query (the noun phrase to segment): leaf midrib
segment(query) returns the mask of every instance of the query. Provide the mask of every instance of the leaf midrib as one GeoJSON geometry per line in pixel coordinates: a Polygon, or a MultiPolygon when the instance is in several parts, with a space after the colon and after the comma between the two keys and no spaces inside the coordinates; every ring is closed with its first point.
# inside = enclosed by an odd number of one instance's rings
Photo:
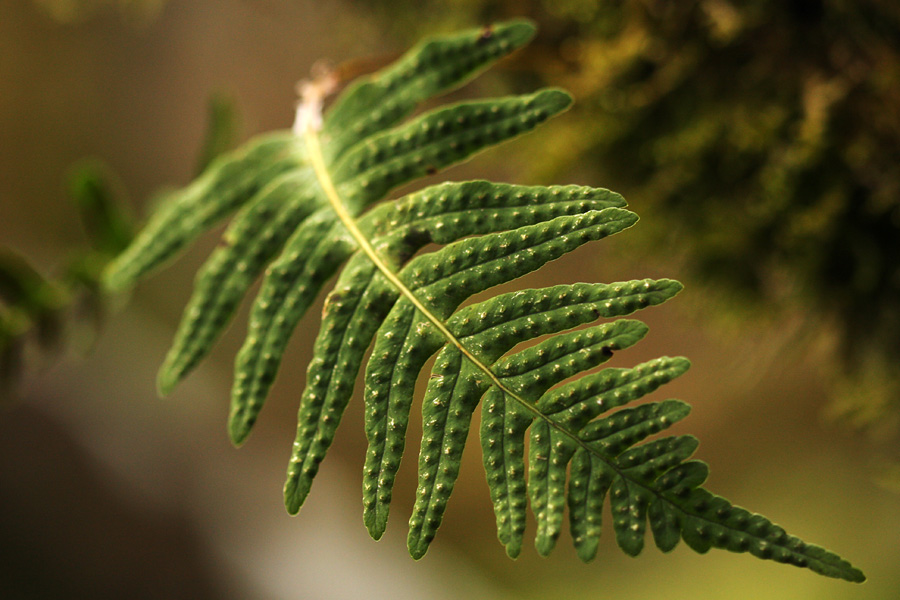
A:
{"type": "Polygon", "coordinates": [[[443,321],[424,305],[380,256],[368,239],[359,228],[353,215],[348,211],[335,187],[321,150],[321,145],[317,131],[310,125],[304,129],[303,135],[308,148],[310,161],[317,179],[335,213],[363,252],[389,282],[423,315],[428,319],[448,342],[452,345],[478,369],[484,373],[495,387],[505,395],[512,398],[535,416],[591,454],[595,455],[599,458],[621,477],[629,479],[623,471],[615,466],[609,458],[599,453],[571,431],[561,425],[542,413],[535,404],[520,396],[503,383],[501,379],[482,361],[465,347],[462,343],[449,329],[443,321]]]}
{"type": "Polygon", "coordinates": [[[404,283],[380,256],[357,225],[356,221],[346,208],[334,185],[323,157],[318,134],[312,127],[307,127],[304,132],[304,137],[308,147],[313,170],[328,200],[339,219],[363,252],[389,282],[423,315],[430,321],[446,340],[465,356],[477,368],[485,374],[498,389],[521,404],[536,416],[578,442],[587,450],[592,450],[569,431],[560,427],[541,413],[534,404],[521,397],[504,385],[500,378],[482,361],[465,347],[440,318],[433,313],[404,283]]]}
{"type": "MultiPolygon", "coordinates": [[[[503,383],[501,379],[482,361],[467,349],[440,319],[422,303],[380,256],[357,225],[355,218],[346,208],[335,187],[323,156],[317,131],[310,125],[304,129],[303,135],[308,148],[310,161],[317,179],[336,215],[363,252],[389,282],[423,315],[428,319],[448,342],[452,345],[478,369],[484,373],[495,387],[505,395],[512,398],[539,419],[547,423],[549,427],[559,432],[588,453],[597,457],[621,478],[647,490],[654,496],[672,505],[683,513],[711,522],[703,515],[687,510],[682,506],[673,503],[660,492],[635,479],[628,476],[625,469],[620,469],[606,456],[602,454],[582,440],[574,433],[542,413],[535,404],[521,397],[503,383]]],[[[715,524],[761,539],[766,539],[742,530],[732,528],[720,523],[715,524]]],[[[803,557],[825,564],[829,564],[799,552],[803,557]]],[[[791,552],[797,551],[783,546],[791,552]]]]}

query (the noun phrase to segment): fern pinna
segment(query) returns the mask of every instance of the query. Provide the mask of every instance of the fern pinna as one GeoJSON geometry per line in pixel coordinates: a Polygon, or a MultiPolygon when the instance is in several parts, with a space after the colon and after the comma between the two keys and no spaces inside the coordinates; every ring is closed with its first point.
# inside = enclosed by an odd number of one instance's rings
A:
{"type": "Polygon", "coordinates": [[[198,274],[195,289],[159,377],[160,391],[167,394],[209,351],[256,277],[266,273],[251,312],[248,335],[237,357],[228,430],[235,445],[245,441],[263,405],[291,333],[326,282],[345,265],[327,299],[299,410],[297,433],[284,490],[288,511],[298,512],[332,440],[368,348],[375,342],[366,369],[365,418],[368,447],[363,478],[364,522],[375,539],[385,531],[394,480],[402,456],[415,383],[428,358],[438,353],[424,398],[418,484],[408,539],[411,556],[422,557],[436,532],[455,481],[475,408],[481,403],[481,444],[500,540],[512,558],[521,552],[528,499],[537,521],[536,549],[549,554],[560,532],[566,506],[577,555],[588,561],[597,553],[604,499],[609,496],[617,545],[632,556],[642,551],[648,519],[657,547],[668,552],[682,539],[699,553],[717,547],[806,567],[828,576],[862,582],[863,574],[835,554],[786,534],[782,528],[703,489],[707,465],[690,459],[698,440],[688,435],[644,440],[688,415],[689,405],[674,399],[622,408],[683,373],[690,366],[685,358],[659,358],[629,369],[609,368],[566,381],[605,362],[614,352],[637,343],[648,330],[640,321],[624,319],[578,328],[602,318],[616,318],[667,300],[682,288],[671,279],[565,285],[507,293],[459,308],[472,295],[526,274],[588,242],[622,231],[638,221],[620,196],[607,190],[576,186],[528,187],[479,181],[441,183],[374,207],[390,190],[527,131],[570,106],[570,95],[552,88],[529,95],[460,103],[432,110],[402,123],[422,101],[457,85],[532,38],[533,26],[516,21],[423,42],[391,66],[348,87],[322,117],[322,100],[334,83],[327,76],[305,85],[294,130],[265,136],[214,163],[198,180],[168,200],[105,275],[109,289],[126,289],[232,212],[237,211],[219,246],[198,274]],[[418,253],[428,244],[444,245],[434,252],[418,253]],[[515,346],[548,335],[523,350],[515,346]]]}

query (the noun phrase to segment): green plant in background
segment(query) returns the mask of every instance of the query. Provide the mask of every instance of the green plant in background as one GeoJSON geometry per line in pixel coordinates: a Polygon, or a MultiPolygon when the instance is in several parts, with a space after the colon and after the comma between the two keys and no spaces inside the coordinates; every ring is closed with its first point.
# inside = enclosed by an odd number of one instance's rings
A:
{"type": "Polygon", "coordinates": [[[569,106],[570,96],[558,90],[444,106],[404,121],[422,101],[457,86],[533,37],[533,25],[515,21],[423,42],[389,68],[352,84],[322,117],[322,102],[337,82],[327,74],[304,85],[294,131],[269,134],[216,161],[190,186],[170,196],[132,243],[106,270],[103,283],[111,290],[126,289],[228,215],[237,212],[218,247],[197,276],[195,290],[158,379],[161,392],[168,392],[207,354],[257,276],[265,274],[251,313],[248,335],[237,359],[228,430],[235,445],[245,441],[268,394],[292,330],[331,276],[341,272],[326,301],[298,415],[298,429],[284,490],[288,511],[298,512],[335,434],[368,348],[375,342],[366,368],[365,417],[368,443],[363,488],[365,524],[377,540],[385,530],[395,477],[401,460],[416,378],[430,357],[437,354],[424,399],[418,487],[407,541],[412,557],[423,556],[438,528],[455,482],[474,411],[481,402],[481,443],[500,539],[511,557],[520,554],[528,498],[537,521],[536,547],[543,556],[552,551],[567,507],[575,548],[584,561],[596,555],[603,502],[609,496],[617,545],[632,556],[642,551],[648,521],[658,548],[671,551],[681,539],[698,552],[721,548],[805,567],[824,575],[860,582],[864,574],[836,555],[785,533],[780,527],[703,489],[707,465],[691,458],[698,440],[688,435],[647,439],[688,415],[689,405],[675,399],[624,407],[683,373],[690,366],[686,358],[658,358],[632,368],[593,369],[644,337],[647,327],[628,318],[577,329],[602,318],[620,317],[667,300],[682,288],[672,280],[644,280],[605,284],[578,284],[514,291],[462,307],[473,295],[523,275],[586,243],[624,230],[638,221],[618,193],[580,186],[529,187],[480,181],[442,183],[376,206],[392,188],[460,161],[482,149],[526,132],[569,106]],[[443,247],[422,254],[431,243],[443,247]]]}
{"type": "Polygon", "coordinates": [[[430,29],[466,22],[487,22],[512,14],[525,14],[539,22],[542,33],[510,73],[514,87],[552,81],[565,86],[579,100],[571,117],[533,172],[542,177],[578,177],[585,182],[600,181],[626,194],[634,204],[663,214],[663,228],[645,227],[635,234],[650,250],[677,248],[683,257],[685,275],[731,299],[731,314],[769,317],[778,306],[802,313],[809,323],[806,331],[836,331],[834,352],[822,369],[832,381],[833,410],[844,423],[855,423],[892,442],[895,455],[900,427],[900,311],[900,64],[900,3],[883,0],[844,2],[837,0],[697,0],[689,2],[596,2],[592,0],[450,1],[430,0],[398,6],[371,0],[370,4],[397,36],[418,36],[425,21],[430,29]]]}
{"type": "MultiPolygon", "coordinates": [[[[101,274],[108,263],[130,245],[135,232],[134,219],[128,210],[123,185],[106,164],[97,160],[83,160],[72,167],[68,179],[67,191],[75,206],[88,244],[70,249],[70,256],[52,277],[45,276],[29,259],[10,247],[0,246],[0,401],[9,401],[18,396],[17,384],[29,370],[58,356],[66,347],[87,348],[100,331],[114,301],[100,283],[101,274]]],[[[196,165],[200,173],[219,155],[233,147],[238,127],[233,102],[226,95],[217,94],[210,97],[205,140],[196,165]]],[[[158,203],[164,204],[167,193],[159,193],[158,203]]]]}
{"type": "Polygon", "coordinates": [[[62,267],[55,278],[46,277],[24,257],[11,248],[0,246],[0,399],[14,396],[16,383],[28,367],[25,360],[32,354],[54,355],[64,346],[64,341],[79,337],[78,325],[92,337],[97,333],[107,311],[108,299],[101,290],[99,275],[109,260],[129,245],[133,232],[132,221],[126,210],[117,180],[103,164],[95,161],[86,161],[73,168],[69,181],[69,192],[78,210],[90,244],[83,248],[73,249],[72,256],[62,267]],[[35,345],[37,352],[30,351],[35,345]]]}

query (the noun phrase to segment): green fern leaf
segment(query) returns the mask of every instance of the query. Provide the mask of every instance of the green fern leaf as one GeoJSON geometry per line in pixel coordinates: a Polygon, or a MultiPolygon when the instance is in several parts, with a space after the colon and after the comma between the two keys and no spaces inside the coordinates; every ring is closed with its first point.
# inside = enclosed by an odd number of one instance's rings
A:
{"type": "Polygon", "coordinates": [[[364,522],[376,540],[385,532],[394,483],[404,451],[415,383],[429,358],[437,355],[423,402],[423,434],[418,463],[418,487],[407,540],[412,557],[422,557],[436,533],[455,483],[474,413],[481,404],[481,446],[500,541],[513,558],[521,552],[529,503],[537,521],[536,548],[543,556],[553,550],[567,513],[577,553],[586,562],[597,554],[603,502],[609,496],[616,542],[630,556],[642,551],[648,522],[657,547],[668,552],[682,539],[698,553],[717,547],[802,566],[828,576],[862,582],[864,574],[836,555],[786,534],[781,528],[702,489],[707,465],[690,459],[699,442],[690,435],[647,439],[687,416],[690,407],[677,399],[626,406],[682,374],[690,366],[686,358],[658,358],[632,368],[596,368],[646,335],[644,323],[622,317],[668,300],[682,289],[672,280],[644,280],[605,284],[578,284],[515,291],[463,306],[474,295],[524,275],[582,245],[622,231],[638,221],[617,193],[580,186],[530,187],[481,181],[439,184],[376,206],[392,188],[463,160],[485,148],[521,134],[568,107],[571,97],[559,90],[444,106],[402,123],[424,99],[454,87],[529,40],[534,27],[519,21],[426,41],[386,69],[349,86],[323,118],[319,111],[330,80],[307,83],[294,133],[277,133],[249,143],[246,148],[216,160],[197,181],[169,200],[105,274],[108,288],[126,288],[178,253],[199,234],[237,210],[220,246],[198,273],[193,295],[159,376],[159,389],[166,394],[209,352],[253,282],[265,273],[251,312],[247,337],[237,357],[228,432],[236,445],[249,435],[273,382],[291,332],[330,278],[340,273],[326,300],[298,415],[298,426],[284,491],[287,510],[296,514],[305,500],[351,396],[367,350],[373,347],[365,372],[365,427],[368,444],[363,479],[364,522]],[[441,248],[421,254],[430,243],[441,248]]]}

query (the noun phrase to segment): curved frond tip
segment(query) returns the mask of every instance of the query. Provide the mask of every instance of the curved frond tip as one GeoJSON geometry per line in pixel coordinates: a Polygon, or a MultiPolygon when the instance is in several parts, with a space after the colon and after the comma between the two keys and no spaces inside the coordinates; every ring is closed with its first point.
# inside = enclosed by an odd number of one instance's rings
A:
{"type": "Polygon", "coordinates": [[[683,286],[669,279],[577,284],[513,291],[465,306],[474,295],[527,274],[581,246],[625,230],[638,220],[617,193],[583,186],[534,187],[478,181],[443,183],[377,205],[395,187],[466,159],[484,149],[527,132],[568,107],[572,99],[562,90],[452,104],[404,121],[422,101],[456,86],[531,39],[533,25],[517,21],[425,41],[389,68],[351,84],[322,119],[305,119],[298,134],[279,133],[249,142],[246,147],[213,163],[196,182],[170,197],[128,249],[109,267],[104,283],[113,290],[127,287],[176,255],[199,234],[236,212],[221,244],[198,273],[193,294],[159,375],[160,393],[167,393],[200,362],[227,326],[250,287],[262,276],[243,347],[237,355],[228,430],[235,445],[245,442],[263,406],[293,330],[329,280],[338,277],[326,299],[298,415],[298,426],[284,491],[288,512],[299,512],[334,436],[365,358],[365,431],[368,442],[363,479],[364,522],[376,540],[385,532],[396,477],[405,447],[415,383],[429,358],[436,356],[423,402],[417,488],[407,541],[412,557],[422,557],[434,537],[455,484],[474,413],[480,408],[480,443],[500,541],[512,558],[522,551],[529,504],[536,520],[535,547],[544,556],[552,550],[567,518],[579,558],[589,562],[598,551],[604,502],[610,501],[614,538],[623,552],[634,556],[643,550],[648,525],[657,548],[670,552],[681,540],[697,552],[720,548],[805,567],[827,576],[862,582],[864,574],[836,555],[786,534],[780,527],[705,490],[706,464],[690,459],[699,442],[689,435],[656,436],[688,415],[690,407],[680,400],[637,402],[689,369],[687,358],[663,357],[628,368],[602,366],[615,354],[641,341],[648,327],[628,315],[671,299],[683,286]]]}

